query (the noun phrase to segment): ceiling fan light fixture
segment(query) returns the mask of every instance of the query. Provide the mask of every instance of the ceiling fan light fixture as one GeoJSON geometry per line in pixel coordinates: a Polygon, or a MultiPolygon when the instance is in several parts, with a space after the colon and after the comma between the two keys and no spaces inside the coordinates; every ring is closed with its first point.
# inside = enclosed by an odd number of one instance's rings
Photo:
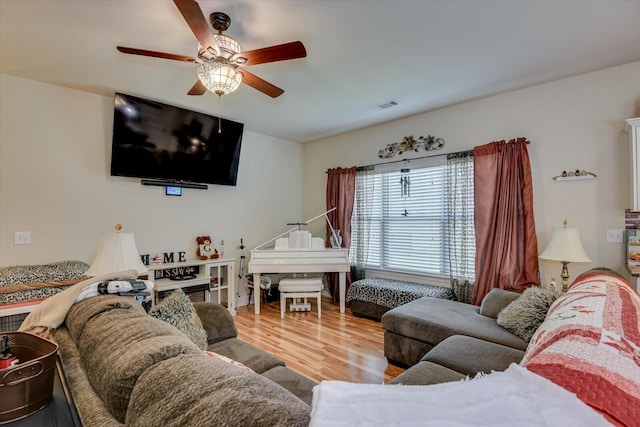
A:
{"type": "Polygon", "coordinates": [[[197,69],[197,74],[200,80],[208,90],[220,96],[233,92],[238,88],[242,81],[242,73],[237,72],[236,68],[228,64],[222,62],[208,61],[199,65],[197,69]]]}
{"type": "Polygon", "coordinates": [[[233,55],[241,52],[241,48],[238,42],[232,38],[228,36],[221,34],[215,34],[214,37],[215,40],[220,52],[220,56],[221,56],[228,60],[233,55]]]}
{"type": "Polygon", "coordinates": [[[175,4],[193,33],[198,43],[198,52],[196,57],[175,54],[121,46],[117,46],[117,50],[123,53],[180,61],[198,64],[197,71],[198,79],[188,92],[188,95],[204,95],[208,90],[220,96],[235,91],[241,83],[245,84],[273,98],[283,95],[284,90],[243,69],[248,66],[307,57],[306,50],[302,42],[297,41],[243,52],[238,42],[233,38],[222,34],[229,28],[231,21],[230,17],[222,12],[214,12],[210,14],[208,23],[197,1],[193,0],[172,0],[175,4]],[[212,33],[211,28],[215,29],[219,34],[212,33]]]}

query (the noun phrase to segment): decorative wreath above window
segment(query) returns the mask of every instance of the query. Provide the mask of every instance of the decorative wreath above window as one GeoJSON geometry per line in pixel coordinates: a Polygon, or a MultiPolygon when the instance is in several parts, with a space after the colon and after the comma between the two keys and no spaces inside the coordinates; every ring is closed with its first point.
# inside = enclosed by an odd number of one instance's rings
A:
{"type": "Polygon", "coordinates": [[[406,151],[413,151],[417,152],[421,149],[427,151],[437,150],[442,148],[444,145],[444,139],[434,137],[430,135],[426,137],[420,136],[416,142],[412,134],[408,136],[405,136],[401,142],[388,144],[385,148],[381,149],[378,154],[380,158],[388,158],[393,157],[397,154],[401,154],[406,151]]]}

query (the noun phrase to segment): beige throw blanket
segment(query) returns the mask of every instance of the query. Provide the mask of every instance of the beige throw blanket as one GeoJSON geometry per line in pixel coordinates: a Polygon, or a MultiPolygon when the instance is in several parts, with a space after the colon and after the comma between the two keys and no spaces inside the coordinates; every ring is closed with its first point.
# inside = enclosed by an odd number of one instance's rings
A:
{"type": "Polygon", "coordinates": [[[32,333],[43,337],[52,340],[52,332],[60,326],[65,320],[67,313],[74,303],[79,293],[86,287],[100,282],[114,280],[127,280],[136,279],[138,274],[136,270],[127,270],[94,277],[78,283],[61,292],[50,297],[37,306],[37,308],[28,315],[20,326],[19,331],[32,333]]]}

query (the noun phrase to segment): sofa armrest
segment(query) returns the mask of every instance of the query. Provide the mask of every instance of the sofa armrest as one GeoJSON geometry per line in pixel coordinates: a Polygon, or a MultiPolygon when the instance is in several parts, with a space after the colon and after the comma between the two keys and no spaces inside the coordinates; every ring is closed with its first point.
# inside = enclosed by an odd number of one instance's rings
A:
{"type": "Polygon", "coordinates": [[[70,394],[69,411],[76,414],[80,419],[81,425],[89,426],[114,427],[125,427],[111,414],[102,397],[92,386],[79,350],[66,326],[62,326],[53,332],[55,339],[59,346],[59,359],[61,363],[62,370],[60,374],[65,384],[68,385],[70,394]]]}
{"type": "Polygon", "coordinates": [[[230,338],[237,337],[238,333],[234,319],[225,307],[219,304],[207,302],[195,302],[193,304],[207,334],[208,345],[230,338]]]}
{"type": "Polygon", "coordinates": [[[516,292],[503,290],[498,288],[493,288],[483,299],[479,310],[479,314],[488,317],[497,318],[499,313],[507,306],[522,294],[516,292]]]}

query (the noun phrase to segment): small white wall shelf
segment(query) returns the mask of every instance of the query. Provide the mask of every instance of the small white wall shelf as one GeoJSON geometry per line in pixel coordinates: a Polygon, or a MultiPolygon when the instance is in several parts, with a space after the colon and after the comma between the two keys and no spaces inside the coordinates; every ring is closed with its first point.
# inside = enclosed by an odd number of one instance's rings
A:
{"type": "Polygon", "coordinates": [[[558,181],[566,181],[585,180],[590,180],[595,178],[595,176],[593,175],[587,175],[581,176],[583,175],[579,176],[566,176],[568,177],[559,176],[552,178],[553,180],[558,181]]]}

